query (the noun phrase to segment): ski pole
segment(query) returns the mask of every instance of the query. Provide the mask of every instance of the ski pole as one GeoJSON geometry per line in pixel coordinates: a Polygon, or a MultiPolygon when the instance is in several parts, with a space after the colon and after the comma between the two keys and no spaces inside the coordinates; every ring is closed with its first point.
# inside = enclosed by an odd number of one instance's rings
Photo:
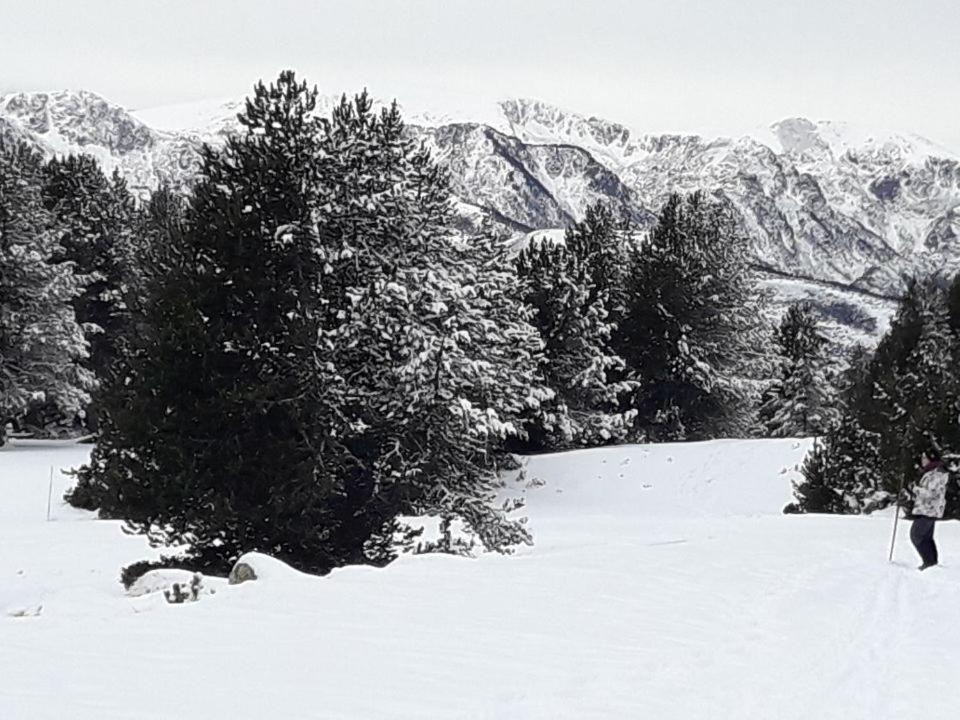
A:
{"type": "Polygon", "coordinates": [[[895,516],[888,558],[888,562],[892,562],[897,532],[898,523],[900,515],[900,499],[902,494],[904,483],[904,477],[902,474],[897,495],[895,509],[895,516]]]}

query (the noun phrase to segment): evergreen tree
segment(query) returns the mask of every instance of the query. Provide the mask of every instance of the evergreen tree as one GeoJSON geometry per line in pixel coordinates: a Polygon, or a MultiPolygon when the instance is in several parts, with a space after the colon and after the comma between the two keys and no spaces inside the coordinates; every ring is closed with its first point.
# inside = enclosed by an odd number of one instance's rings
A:
{"type": "Polygon", "coordinates": [[[865,381],[874,352],[861,343],[857,343],[848,353],[842,368],[836,375],[837,395],[837,403],[839,408],[851,410],[863,405],[862,393],[869,388],[869,383],[865,381]]]}
{"type": "MultiPolygon", "coordinates": [[[[344,438],[351,465],[348,500],[356,506],[354,516],[389,525],[398,514],[427,514],[463,518],[488,548],[501,550],[530,538],[520,523],[506,517],[511,507],[496,506],[493,499],[505,439],[522,434],[521,417],[550,395],[537,378],[541,346],[519,297],[519,287],[502,245],[487,236],[464,238],[453,233],[447,174],[406,134],[396,105],[377,114],[365,93],[351,101],[344,99],[325,125],[322,173],[337,181],[322,184],[318,225],[328,271],[324,294],[329,322],[325,338],[345,379],[345,413],[349,429],[344,438]]],[[[384,530],[371,526],[358,528],[372,537],[384,530]]]]}
{"type": "MultiPolygon", "coordinates": [[[[138,220],[134,200],[121,176],[116,171],[111,179],[105,176],[94,158],[83,155],[51,160],[45,167],[44,204],[55,219],[60,248],[58,259],[71,263],[83,285],[83,292],[73,301],[77,319],[84,328],[90,347],[90,355],[84,363],[100,381],[107,379],[118,354],[117,346],[124,334],[129,317],[129,301],[134,288],[137,269],[135,254],[135,231],[138,220]]],[[[88,426],[96,430],[96,408],[88,408],[88,426]]]]}
{"type": "Polygon", "coordinates": [[[183,252],[183,236],[186,231],[188,215],[188,198],[166,185],[161,185],[150,195],[138,217],[137,233],[140,238],[136,248],[137,268],[135,291],[132,295],[133,315],[137,316],[145,304],[147,287],[155,286],[174,267],[183,263],[178,258],[183,252]]]}
{"type": "Polygon", "coordinates": [[[330,540],[340,494],[335,470],[326,463],[337,455],[330,397],[339,386],[336,374],[316,341],[323,334],[319,301],[322,269],[313,220],[319,129],[314,114],[316,93],[285,72],[274,86],[259,84],[240,117],[245,133],[229,139],[222,152],[204,148],[201,175],[181,226],[166,204],[168,238],[157,279],[151,282],[143,317],[124,363],[124,371],[102,395],[104,423],[90,464],[81,471],[77,502],[97,502],[105,514],[119,516],[158,543],[188,543],[192,560],[199,566],[225,567],[240,553],[258,548],[308,569],[325,570],[339,563],[338,550],[330,540]]]}
{"type": "Polygon", "coordinates": [[[816,440],[802,467],[803,480],[796,484],[794,491],[797,501],[795,509],[801,512],[854,514],[875,509],[885,496],[878,435],[862,428],[852,415],[845,413],[829,430],[824,438],[816,440]]]}
{"type": "Polygon", "coordinates": [[[504,438],[520,433],[520,415],[550,395],[536,377],[541,345],[521,303],[517,283],[501,246],[486,238],[463,238],[449,232],[451,209],[445,174],[407,137],[396,106],[376,115],[365,95],[340,104],[328,121],[315,118],[315,93],[284,72],[275,86],[259,86],[240,119],[246,130],[219,152],[205,150],[201,177],[181,222],[175,198],[160,196],[148,209],[149,224],[161,237],[158,251],[148,254],[142,315],[117,378],[103,394],[105,423],[90,465],[82,470],[73,502],[95,504],[161,543],[187,543],[194,564],[222,567],[245,550],[264,550],[307,570],[324,571],[346,562],[385,562],[393,556],[390,540],[399,515],[428,513],[465,519],[488,548],[502,549],[530,538],[522,524],[506,516],[514,507],[493,502],[504,438]]]}
{"type": "Polygon", "coordinates": [[[87,355],[87,346],[71,305],[81,290],[72,264],[54,262],[59,249],[52,219],[43,204],[43,158],[24,144],[0,144],[0,444],[4,443],[6,423],[19,420],[33,404],[52,403],[64,413],[74,414],[88,401],[92,378],[79,362],[87,355]]]}
{"type": "Polygon", "coordinates": [[[588,209],[584,220],[567,229],[563,245],[535,241],[520,253],[516,261],[526,303],[535,310],[534,322],[545,345],[543,371],[547,385],[556,392],[556,401],[542,410],[528,426],[534,447],[588,446],[622,440],[628,435],[634,411],[619,411],[621,399],[634,385],[622,379],[625,362],[611,347],[612,337],[623,310],[623,276],[625,271],[628,239],[607,206],[598,204],[588,209]]]}
{"type": "Polygon", "coordinates": [[[931,442],[945,451],[958,447],[958,394],[956,367],[957,344],[951,332],[946,294],[934,278],[922,281],[914,280],[909,282],[897,314],[872,359],[865,379],[870,391],[861,393],[857,410],[863,425],[879,434],[888,492],[895,492],[902,479],[908,484],[915,479],[917,458],[931,442]]]}
{"type": "Polygon", "coordinates": [[[651,234],[633,251],[626,286],[626,310],[614,343],[639,386],[630,403],[639,411],[638,422],[649,437],[659,440],[704,438],[746,433],[753,423],[751,412],[756,391],[751,376],[758,361],[766,354],[767,341],[760,305],[761,298],[749,267],[749,247],[729,208],[698,193],[685,198],[674,195],[667,201],[651,234]]]}
{"type": "Polygon", "coordinates": [[[774,437],[805,437],[822,434],[835,420],[832,393],[832,383],[825,353],[827,339],[821,332],[811,303],[805,301],[792,304],[784,315],[775,337],[779,358],[779,376],[766,392],[760,410],[760,417],[768,434],[774,437]]]}
{"type": "Polygon", "coordinates": [[[126,300],[131,287],[136,265],[134,254],[134,233],[136,217],[134,201],[121,176],[106,177],[93,157],[84,155],[52,159],[45,168],[44,203],[56,220],[62,259],[72,263],[85,284],[84,290],[75,302],[77,318],[89,331],[90,357],[88,364],[98,377],[105,377],[116,354],[113,344],[122,334],[127,307],[126,300]]]}

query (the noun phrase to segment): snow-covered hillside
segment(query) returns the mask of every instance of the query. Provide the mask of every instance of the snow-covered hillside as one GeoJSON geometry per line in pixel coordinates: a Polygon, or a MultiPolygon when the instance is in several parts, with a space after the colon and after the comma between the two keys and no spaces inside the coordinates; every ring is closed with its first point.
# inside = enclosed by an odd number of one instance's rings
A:
{"type": "Polygon", "coordinates": [[[117,522],[98,521],[59,502],[66,480],[56,473],[52,517],[46,521],[49,470],[82,463],[90,447],[21,443],[0,451],[0,717],[13,719],[244,718],[544,718],[865,718],[951,717],[960,699],[954,670],[960,657],[960,560],[960,533],[954,523],[943,523],[938,530],[945,566],[919,574],[904,530],[893,566],[886,563],[890,517],[785,516],[780,514],[808,441],[776,440],[622,447],[531,458],[528,474],[544,481],[511,489],[525,494],[536,544],[508,557],[407,556],[385,569],[347,568],[317,579],[272,567],[262,579],[234,587],[207,580],[216,593],[191,604],[168,605],[158,593],[128,598],[116,580],[119,566],[149,554],[142,539],[123,535],[117,522]]]}

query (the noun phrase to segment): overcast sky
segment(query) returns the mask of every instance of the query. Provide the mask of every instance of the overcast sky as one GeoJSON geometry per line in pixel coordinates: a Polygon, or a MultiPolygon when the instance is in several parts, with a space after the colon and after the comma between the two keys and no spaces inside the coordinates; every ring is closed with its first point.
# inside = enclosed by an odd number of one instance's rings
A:
{"type": "Polygon", "coordinates": [[[790,116],[845,120],[874,127],[913,131],[960,151],[960,3],[956,0],[648,0],[396,0],[392,2],[307,0],[79,1],[0,0],[0,91],[89,88],[130,109],[245,94],[255,80],[291,66],[326,93],[368,87],[378,98],[396,97],[410,109],[474,108],[507,96],[529,96],[624,123],[640,132],[738,133],[790,116]]]}

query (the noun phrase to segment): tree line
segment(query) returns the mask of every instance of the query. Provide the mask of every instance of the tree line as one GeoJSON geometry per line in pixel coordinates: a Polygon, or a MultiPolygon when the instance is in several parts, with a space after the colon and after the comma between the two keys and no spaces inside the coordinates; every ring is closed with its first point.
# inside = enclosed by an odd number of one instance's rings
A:
{"type": "Polygon", "coordinates": [[[285,71],[273,85],[258,84],[239,117],[242,129],[221,148],[204,147],[199,178],[186,196],[161,187],[147,201],[135,202],[119,175],[108,177],[86,156],[46,160],[22,144],[0,145],[0,421],[42,429],[71,423],[96,434],[96,446],[68,499],[145,534],[157,545],[185,545],[187,565],[220,570],[249,549],[268,552],[308,571],[323,572],[346,563],[387,563],[413,534],[402,518],[417,514],[462,521],[486,548],[503,551],[532,540],[514,501],[500,499],[501,472],[513,468],[512,453],[594,446],[619,442],[819,434],[834,425],[838,406],[828,390],[835,378],[813,306],[798,303],[774,329],[750,264],[748,240],[722,196],[670,196],[651,232],[642,232],[602,203],[594,206],[556,243],[534,240],[514,257],[491,227],[472,235],[457,229],[447,173],[406,131],[397,105],[376,111],[366,94],[343,99],[327,117],[317,117],[315,90],[285,71]]]}

